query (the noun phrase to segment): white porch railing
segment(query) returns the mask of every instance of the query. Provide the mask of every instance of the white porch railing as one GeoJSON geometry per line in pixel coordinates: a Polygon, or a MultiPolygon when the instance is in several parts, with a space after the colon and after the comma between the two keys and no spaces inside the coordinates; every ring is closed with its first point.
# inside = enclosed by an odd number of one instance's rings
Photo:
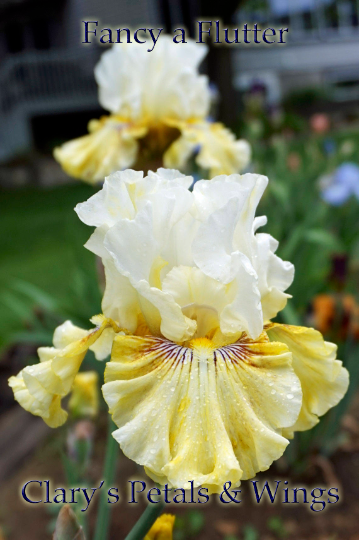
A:
{"type": "Polygon", "coordinates": [[[36,115],[85,110],[97,106],[97,90],[93,75],[93,70],[95,58],[86,51],[79,49],[72,51],[56,49],[52,51],[21,53],[8,57],[0,67],[0,160],[5,160],[24,150],[28,150],[32,145],[31,118],[36,115]]]}
{"type": "Polygon", "coordinates": [[[333,1],[327,0],[296,1],[290,0],[268,0],[268,8],[254,11],[251,7],[251,1],[247,2],[247,7],[238,10],[235,17],[237,23],[241,26],[245,23],[258,22],[265,28],[270,27],[288,27],[291,31],[286,35],[288,43],[302,41],[306,43],[317,41],[335,41],[359,36],[359,0],[337,0],[333,1]],[[278,3],[283,7],[281,17],[277,14],[281,10],[270,8],[278,3]],[[308,9],[307,5],[314,5],[313,9],[308,9]]]}

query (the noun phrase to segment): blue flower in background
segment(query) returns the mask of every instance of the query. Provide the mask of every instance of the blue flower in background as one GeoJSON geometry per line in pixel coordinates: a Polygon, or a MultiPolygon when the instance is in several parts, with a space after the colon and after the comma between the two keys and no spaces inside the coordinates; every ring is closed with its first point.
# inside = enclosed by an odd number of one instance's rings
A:
{"type": "Polygon", "coordinates": [[[359,201],[359,166],[353,163],[347,162],[339,166],[331,177],[329,184],[323,187],[321,195],[324,201],[334,206],[340,206],[343,204],[354,194],[359,201]]]}
{"type": "Polygon", "coordinates": [[[330,155],[334,153],[336,149],[336,146],[334,140],[330,139],[325,139],[323,143],[323,147],[326,154],[330,155]]]}

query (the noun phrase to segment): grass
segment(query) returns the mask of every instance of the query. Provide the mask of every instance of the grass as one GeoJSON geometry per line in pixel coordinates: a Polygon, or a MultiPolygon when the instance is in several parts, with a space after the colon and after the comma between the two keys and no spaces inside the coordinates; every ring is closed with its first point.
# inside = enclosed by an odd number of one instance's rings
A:
{"type": "MultiPolygon", "coordinates": [[[[50,296],[54,302],[65,310],[73,300],[77,282],[81,273],[85,274],[87,284],[91,289],[99,310],[99,298],[94,256],[82,247],[91,233],[90,229],[81,223],[73,209],[77,203],[86,199],[95,191],[80,182],[50,189],[30,188],[18,190],[2,190],[0,201],[0,221],[1,225],[0,246],[1,259],[0,272],[0,349],[12,342],[17,333],[28,326],[32,318],[36,303],[30,294],[25,294],[25,290],[19,291],[19,283],[32,285],[50,296]]],[[[75,307],[86,317],[88,298],[84,298],[81,305],[75,307]]],[[[89,317],[94,313],[87,313],[89,317]]]]}

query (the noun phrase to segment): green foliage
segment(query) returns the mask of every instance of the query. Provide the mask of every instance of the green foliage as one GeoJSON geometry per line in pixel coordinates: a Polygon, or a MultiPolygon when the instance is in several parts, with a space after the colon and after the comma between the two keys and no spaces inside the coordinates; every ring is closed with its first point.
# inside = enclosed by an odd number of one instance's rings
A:
{"type": "Polygon", "coordinates": [[[191,535],[196,536],[201,531],[204,526],[205,520],[204,515],[200,511],[192,510],[188,512],[187,520],[188,518],[188,530],[191,535]]]}
{"type": "Polygon", "coordinates": [[[259,540],[259,534],[257,530],[254,526],[250,525],[246,525],[243,529],[243,540],[259,540]]]}
{"type": "MultiPolygon", "coordinates": [[[[269,177],[270,181],[259,207],[258,214],[268,215],[268,225],[262,230],[273,235],[279,242],[278,255],[284,259],[289,260],[295,265],[296,273],[294,282],[289,291],[294,296],[290,303],[302,321],[307,308],[314,296],[319,293],[330,289],[329,280],[333,256],[339,253],[347,255],[350,261],[353,257],[358,244],[358,217],[359,203],[354,197],[341,207],[331,207],[321,200],[318,182],[319,177],[332,171],[346,159],[340,151],[342,144],[345,140],[350,140],[355,148],[359,149],[359,133],[349,133],[346,137],[342,134],[331,134],[337,149],[334,155],[325,155],[322,138],[312,136],[306,139],[287,141],[284,136],[275,138],[269,145],[256,145],[254,149],[254,167],[256,171],[269,177]],[[288,170],[288,156],[294,153],[299,157],[299,165],[297,170],[288,170]]],[[[350,158],[359,163],[359,150],[350,158]]]]}
{"type": "Polygon", "coordinates": [[[288,536],[288,532],[285,527],[283,520],[278,516],[273,516],[268,520],[267,524],[267,528],[272,532],[273,532],[278,539],[283,540],[287,538],[288,536]]]}
{"type": "Polygon", "coordinates": [[[305,109],[316,106],[319,108],[323,103],[328,103],[330,99],[330,94],[327,88],[321,87],[309,87],[290,92],[285,98],[283,104],[285,111],[296,111],[305,109]]]}
{"type": "Polygon", "coordinates": [[[189,538],[196,538],[199,533],[201,532],[204,527],[205,523],[205,517],[203,513],[197,510],[189,510],[182,516],[176,516],[175,526],[174,531],[174,540],[186,540],[189,538]]]}
{"type": "Polygon", "coordinates": [[[89,229],[80,222],[73,209],[76,203],[87,198],[93,193],[93,189],[79,183],[47,190],[33,188],[19,191],[7,190],[2,191],[0,201],[1,226],[4,232],[0,237],[0,251],[2,258],[0,269],[0,349],[14,342],[25,341],[40,344],[50,344],[54,327],[70,317],[74,323],[87,328],[89,324],[88,319],[94,314],[99,312],[101,295],[99,290],[94,256],[83,247],[90,233],[89,229]]]}

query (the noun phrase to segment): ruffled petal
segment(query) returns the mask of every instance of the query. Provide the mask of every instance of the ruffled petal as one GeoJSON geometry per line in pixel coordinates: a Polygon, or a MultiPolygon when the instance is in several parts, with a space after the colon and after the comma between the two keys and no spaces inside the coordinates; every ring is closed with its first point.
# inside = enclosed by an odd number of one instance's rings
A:
{"type": "Polygon", "coordinates": [[[94,354],[97,360],[102,361],[106,359],[110,355],[114,338],[117,331],[115,331],[113,327],[108,327],[110,328],[105,328],[101,335],[97,339],[89,348],[94,354]]]}
{"type": "Polygon", "coordinates": [[[102,301],[102,309],[105,316],[117,321],[121,327],[125,328],[133,334],[136,330],[141,309],[137,291],[131,284],[129,279],[118,272],[112,259],[107,258],[103,259],[106,281],[106,286],[102,301]]]}
{"type": "Polygon", "coordinates": [[[303,404],[298,419],[287,431],[288,436],[293,436],[294,431],[304,431],[310,429],[319,422],[319,417],[323,415],[331,408],[338,404],[346,392],[349,384],[349,375],[347,370],[342,366],[342,362],[336,359],[337,346],[329,342],[325,342],[321,334],[312,328],[299,327],[279,324],[271,324],[266,331],[271,340],[278,341],[287,345],[293,356],[293,368],[299,379],[303,390],[303,404]]]}
{"type": "Polygon", "coordinates": [[[124,170],[113,173],[104,180],[103,188],[86,201],[77,205],[75,209],[80,219],[86,224],[92,226],[100,227],[105,225],[110,227],[120,219],[126,218],[133,219],[136,209],[130,194],[129,186],[139,183],[143,180],[143,171],[124,170]]]}
{"type": "MultiPolygon", "coordinates": [[[[256,221],[255,214],[258,204],[265,190],[268,183],[268,178],[262,175],[248,173],[243,175],[233,174],[229,176],[217,176],[210,181],[200,181],[196,182],[193,192],[195,203],[196,213],[203,224],[209,226],[211,222],[211,215],[227,206],[230,200],[234,199],[236,203],[237,211],[235,228],[233,232],[229,229],[233,245],[232,251],[239,251],[245,254],[248,258],[252,259],[253,251],[254,229],[261,223],[263,223],[263,217],[260,218],[260,222],[256,221]]],[[[231,216],[233,220],[233,214],[231,216]]]]}
{"type": "Polygon", "coordinates": [[[86,201],[77,205],[75,209],[80,219],[88,225],[99,227],[110,227],[122,219],[133,219],[138,211],[149,201],[154,200],[160,189],[168,192],[171,188],[173,196],[185,198],[189,196],[186,192],[193,182],[193,178],[184,175],[178,171],[160,168],[155,172],[149,170],[147,178],[142,172],[129,169],[122,171],[118,171],[105,178],[103,188],[86,201]]]}
{"type": "Polygon", "coordinates": [[[177,201],[172,198],[166,200],[168,206],[160,211],[159,206],[147,204],[143,210],[139,212],[134,220],[121,220],[108,231],[105,240],[105,247],[111,255],[118,272],[128,280],[137,292],[141,310],[153,335],[163,335],[175,341],[183,341],[190,338],[194,334],[196,327],[195,322],[186,317],[171,295],[161,290],[161,269],[169,263],[160,257],[160,250],[168,238],[172,223],[176,221],[179,215],[178,204],[181,205],[181,200],[177,201]]]}
{"type": "MultiPolygon", "coordinates": [[[[243,298],[248,298],[247,306],[252,306],[252,314],[247,316],[252,320],[252,326],[243,329],[248,331],[252,337],[258,336],[262,329],[262,311],[265,322],[269,320],[285,307],[289,295],[284,293],[294,278],[294,266],[274,255],[279,243],[268,234],[255,234],[257,228],[267,222],[265,217],[255,219],[255,211],[268,181],[266,177],[259,175],[246,174],[215,178],[210,182],[200,181],[196,183],[193,190],[195,201],[196,214],[202,222],[193,243],[194,261],[206,274],[225,283],[229,283],[234,280],[240,269],[248,269],[248,273],[254,277],[252,286],[249,282],[248,290],[254,292],[255,296],[248,297],[246,287],[242,287],[243,296],[238,298],[238,305],[243,307],[243,298]],[[262,306],[257,308],[259,294],[262,306]]],[[[244,281],[242,276],[236,279],[243,285],[244,281]]]]}
{"type": "Polygon", "coordinates": [[[288,442],[280,433],[296,421],[301,405],[301,390],[299,381],[291,366],[291,355],[284,344],[270,343],[264,333],[257,341],[250,341],[244,336],[234,344],[217,348],[208,338],[193,339],[187,348],[160,338],[146,337],[115,336],[111,360],[106,367],[103,394],[118,429],[113,434],[126,455],[146,468],[147,473],[157,481],[177,487],[189,488],[189,481],[193,480],[195,486],[204,485],[214,492],[220,491],[227,480],[238,486],[241,479],[251,478],[259,471],[268,469],[272,462],[283,454],[288,442]]]}
{"type": "Polygon", "coordinates": [[[156,172],[152,171],[148,171],[148,177],[147,181],[155,179],[157,180],[157,188],[159,185],[159,180],[162,186],[172,187],[174,184],[173,182],[186,189],[190,188],[193,182],[193,178],[182,173],[175,169],[170,169],[159,167],[156,172]]]}
{"type": "Polygon", "coordinates": [[[261,304],[261,299],[257,284],[257,276],[252,266],[246,256],[239,253],[237,257],[238,261],[238,270],[235,280],[230,284],[234,291],[234,300],[223,309],[221,316],[221,330],[228,335],[234,335],[240,330],[248,333],[249,336],[254,339],[259,336],[263,328],[263,318],[261,304]]]}
{"type": "Polygon", "coordinates": [[[238,256],[239,252],[233,248],[233,238],[242,208],[240,199],[232,198],[221,208],[213,212],[209,217],[205,223],[201,225],[194,240],[193,245],[194,262],[205,274],[226,284],[231,282],[236,277],[240,263],[238,256]]]}
{"type": "Polygon", "coordinates": [[[220,325],[220,315],[223,310],[234,298],[234,290],[220,282],[205,275],[200,269],[187,266],[180,266],[172,269],[165,277],[162,284],[162,290],[172,296],[176,302],[181,308],[184,314],[196,321],[197,325],[195,337],[205,336],[214,332],[220,325]]]}
{"type": "Polygon", "coordinates": [[[231,296],[227,294],[228,288],[222,283],[206,275],[198,268],[186,266],[180,266],[172,269],[166,276],[163,281],[162,286],[163,291],[171,294],[177,303],[184,309],[191,306],[206,306],[220,313],[227,304],[231,296]]]}
{"type": "Polygon", "coordinates": [[[208,276],[225,284],[230,284],[231,288],[235,293],[233,300],[224,308],[221,317],[221,330],[228,334],[234,334],[240,331],[246,331],[251,337],[255,338],[259,336],[263,328],[263,321],[261,305],[261,297],[258,287],[258,277],[248,257],[234,248],[234,237],[241,215],[244,211],[241,199],[234,197],[227,202],[222,208],[213,212],[204,224],[202,224],[193,243],[193,250],[194,260],[198,267],[208,276]]]}
{"type": "Polygon", "coordinates": [[[9,385],[13,390],[15,398],[24,409],[41,418],[51,427],[57,427],[65,422],[68,414],[61,407],[61,399],[70,392],[72,385],[87,351],[108,327],[119,332],[120,329],[110,319],[100,316],[93,320],[98,325],[94,330],[86,331],[73,326],[69,320],[56,330],[54,340],[58,344],[65,344],[65,348],[39,348],[39,355],[42,361],[38,364],[27,366],[17,375],[9,378],[9,385]],[[65,336],[67,328],[70,337],[65,336]],[[73,338],[77,341],[67,342],[73,338]]]}
{"type": "Polygon", "coordinates": [[[210,101],[210,94],[207,76],[198,74],[198,67],[207,52],[207,47],[190,39],[179,46],[173,42],[172,36],[161,35],[156,45],[150,53],[142,44],[132,43],[117,44],[103,54],[95,69],[95,76],[99,89],[99,101],[105,109],[117,114],[121,114],[133,119],[145,117],[152,122],[160,120],[168,116],[180,119],[189,118],[194,115],[205,116],[208,112],[210,101]]]}
{"type": "Polygon", "coordinates": [[[146,134],[147,130],[144,126],[132,124],[126,120],[111,115],[100,120],[91,120],[89,127],[89,134],[66,143],[54,149],[54,156],[68,175],[93,183],[102,180],[112,172],[129,167],[135,162],[138,150],[138,144],[136,140],[146,134]]]}
{"type": "Polygon", "coordinates": [[[234,134],[220,123],[211,123],[207,121],[199,119],[187,122],[177,121],[168,119],[167,124],[176,127],[181,131],[181,135],[170,147],[166,152],[164,156],[164,163],[166,167],[170,167],[182,169],[186,166],[188,160],[193,153],[198,150],[196,157],[196,163],[201,167],[209,170],[210,177],[222,174],[231,174],[242,170],[249,164],[251,153],[250,145],[244,140],[236,140],[234,134]]]}
{"type": "MultiPolygon", "coordinates": [[[[63,349],[72,343],[78,341],[87,336],[88,332],[85,330],[76,326],[69,320],[67,320],[62,324],[55,329],[53,337],[53,344],[55,349],[63,349]]],[[[40,348],[38,352],[41,354],[41,350],[44,348],[40,348]]]]}
{"type": "Polygon", "coordinates": [[[292,284],[294,277],[294,266],[290,262],[281,260],[275,253],[279,243],[274,238],[267,234],[260,233],[255,235],[254,246],[256,256],[252,259],[259,278],[259,291],[260,289],[264,321],[268,321],[273,318],[286,306],[287,300],[291,296],[283,292],[292,284]]]}

